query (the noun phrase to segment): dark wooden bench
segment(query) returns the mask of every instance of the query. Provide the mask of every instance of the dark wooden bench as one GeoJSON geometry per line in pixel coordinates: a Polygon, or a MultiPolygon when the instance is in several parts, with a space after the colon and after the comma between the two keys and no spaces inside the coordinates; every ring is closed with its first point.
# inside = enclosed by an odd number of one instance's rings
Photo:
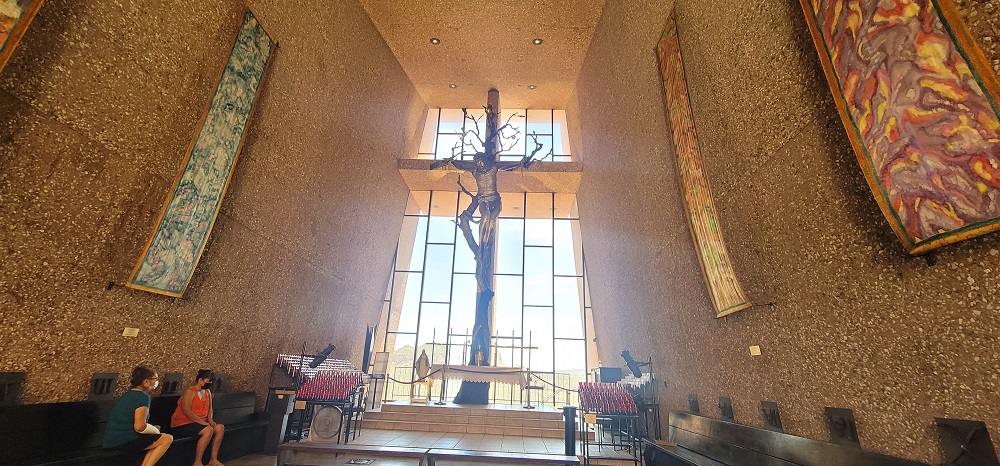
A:
{"type": "Polygon", "coordinates": [[[667,446],[647,441],[644,456],[647,465],[652,466],[861,466],[930,466],[924,463],[897,458],[830,443],[694,415],[682,412],[672,412],[669,416],[669,438],[676,446],[667,446]]]}
{"type": "Polygon", "coordinates": [[[0,453],[0,464],[9,465],[48,464],[102,464],[118,460],[125,460],[121,454],[116,452],[107,452],[101,449],[106,423],[115,401],[82,401],[8,406],[0,407],[0,453]]]}
{"type": "MultiPolygon", "coordinates": [[[[263,445],[267,423],[266,416],[255,412],[255,392],[240,392],[226,393],[213,393],[213,420],[226,426],[224,441],[220,448],[219,459],[223,462],[253,453],[259,452],[263,445]]],[[[153,397],[150,410],[150,423],[161,426],[162,432],[171,434],[170,419],[176,408],[180,395],[153,397]]],[[[158,464],[169,465],[189,465],[193,460],[197,437],[188,437],[184,438],[175,436],[174,443],[158,464]]]]}
{"type": "Polygon", "coordinates": [[[314,443],[305,442],[292,442],[280,445],[277,466],[313,466],[323,462],[318,463],[295,457],[300,453],[338,456],[354,454],[395,458],[420,458],[423,465],[434,466],[436,460],[458,460],[466,462],[481,462],[493,464],[506,463],[565,465],[580,465],[579,457],[572,456],[522,453],[513,453],[427,448],[314,443]]]}
{"type": "Polygon", "coordinates": [[[424,458],[429,449],[425,448],[378,446],[343,444],[331,444],[304,442],[289,442],[279,446],[279,451],[277,461],[277,466],[311,466],[316,464],[296,457],[299,453],[337,456],[347,454],[355,454],[401,458],[424,458]]]}
{"type": "Polygon", "coordinates": [[[429,449],[425,456],[425,466],[435,466],[437,460],[460,460],[464,462],[482,462],[494,464],[501,463],[513,463],[559,465],[580,465],[579,457],[561,455],[522,453],[492,452],[446,449],[429,449]]]}
{"type": "MultiPolygon", "coordinates": [[[[116,400],[33,404],[0,407],[0,465],[49,465],[119,465],[139,462],[143,454],[124,454],[113,451],[106,451],[101,448],[106,424],[116,400]]],[[[220,452],[220,460],[224,461],[259,451],[263,443],[266,421],[259,421],[254,409],[255,397],[252,392],[215,394],[215,420],[228,426],[220,452]]],[[[193,459],[195,439],[176,439],[159,465],[190,465],[193,459]]],[[[169,421],[178,400],[177,396],[153,397],[150,412],[150,423],[161,425],[169,432],[169,421]]]]}

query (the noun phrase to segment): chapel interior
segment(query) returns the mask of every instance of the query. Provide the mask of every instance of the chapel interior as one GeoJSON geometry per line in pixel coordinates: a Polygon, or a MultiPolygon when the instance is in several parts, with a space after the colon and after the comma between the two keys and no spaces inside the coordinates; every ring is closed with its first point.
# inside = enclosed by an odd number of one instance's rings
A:
{"type": "MultiPolygon", "coordinates": [[[[293,372],[330,344],[329,360],[346,361],[370,375],[372,354],[389,353],[388,377],[362,395],[365,409],[409,402],[421,350],[433,366],[475,366],[476,263],[458,219],[475,193],[473,177],[455,166],[442,167],[467,121],[460,108],[484,120],[489,91],[499,90],[500,122],[527,117],[505,162],[516,165],[530,157],[537,127],[545,147],[529,165],[498,172],[500,215],[490,350],[491,365],[528,369],[529,390],[493,382],[490,405],[532,405],[554,412],[582,403],[577,383],[595,382],[604,367],[631,373],[621,352],[634,356],[656,393],[663,442],[670,442],[673,412],[767,432],[766,400],[780,406],[780,429],[790,437],[834,444],[831,425],[850,421],[857,450],[897,460],[864,464],[995,464],[1000,418],[1000,235],[987,229],[912,255],[887,210],[859,163],[857,137],[845,127],[842,96],[834,94],[802,5],[840,3],[846,11],[868,1],[622,0],[529,1],[237,0],[34,0],[40,7],[0,71],[0,372],[17,381],[17,397],[0,404],[0,442],[22,422],[11,409],[87,401],[95,374],[117,374],[108,396],[126,392],[130,370],[139,365],[183,376],[182,389],[202,367],[225,375],[226,392],[250,393],[243,408],[264,418],[274,386],[298,384],[293,372]],[[193,149],[248,6],[273,42],[231,170],[203,249],[171,251],[192,256],[196,265],[178,296],[131,286],[193,149]],[[713,300],[688,206],[657,47],[673,17],[701,165],[734,279],[747,305],[723,314],[713,300]],[[957,443],[976,455],[952,456],[938,419],[979,420],[985,427],[957,443]],[[852,410],[852,419],[831,417],[828,407],[852,410]]],[[[995,83],[1000,72],[1000,0],[883,0],[883,8],[951,8],[981,55],[976,79],[995,83]]],[[[454,399],[461,380],[427,385],[427,407],[454,399]]],[[[824,462],[782,460],[771,464],[860,464],[834,458],[824,462]]],[[[649,456],[644,464],[752,464],[733,462],[656,462],[649,456]]],[[[364,418],[361,437],[379,431],[373,418],[364,418]]],[[[985,146],[1000,160],[1000,139],[985,146]]],[[[31,4],[23,0],[0,0],[0,6],[31,4]]]]}

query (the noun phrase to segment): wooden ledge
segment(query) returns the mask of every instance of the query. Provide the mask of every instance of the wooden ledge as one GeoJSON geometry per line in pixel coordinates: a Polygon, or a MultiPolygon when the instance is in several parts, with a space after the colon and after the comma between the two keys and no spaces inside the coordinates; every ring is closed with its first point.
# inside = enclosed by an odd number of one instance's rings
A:
{"type": "Polygon", "coordinates": [[[377,453],[407,457],[422,457],[430,450],[426,448],[403,447],[383,446],[362,445],[342,444],[326,444],[311,442],[292,442],[279,445],[279,451],[310,453],[329,453],[333,454],[346,453],[377,453]]]}
{"type": "MultiPolygon", "coordinates": [[[[578,192],[582,176],[582,165],[577,162],[536,162],[529,169],[498,173],[498,188],[500,192],[541,192],[574,193],[578,192]]],[[[455,191],[459,189],[457,183],[459,175],[462,174],[462,182],[470,191],[476,192],[476,184],[472,176],[453,167],[445,167],[434,170],[429,169],[433,160],[421,159],[399,159],[397,163],[399,171],[411,191],[441,190],[446,191],[455,191]]]]}
{"type": "Polygon", "coordinates": [[[430,449],[426,455],[429,459],[438,458],[461,459],[472,461],[486,461],[501,460],[505,462],[517,462],[521,461],[533,463],[572,464],[580,465],[579,457],[572,456],[528,453],[491,452],[468,450],[440,449],[430,449]]]}

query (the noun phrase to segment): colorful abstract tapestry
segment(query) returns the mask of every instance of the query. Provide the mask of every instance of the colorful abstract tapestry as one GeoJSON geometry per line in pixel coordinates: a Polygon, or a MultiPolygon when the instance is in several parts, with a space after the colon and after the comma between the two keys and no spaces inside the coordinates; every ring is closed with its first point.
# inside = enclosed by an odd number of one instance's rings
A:
{"type": "Polygon", "coordinates": [[[251,11],[247,9],[230,55],[209,105],[183,164],[171,195],[166,202],[157,225],[127,285],[133,288],[176,297],[182,296],[194,272],[214,223],[244,140],[246,127],[256,101],[259,86],[268,64],[274,44],[251,11]]]}
{"type": "Polygon", "coordinates": [[[800,0],[843,122],[867,181],[891,226],[911,255],[1000,229],[1000,110],[996,104],[1000,89],[996,75],[964,25],[950,0],[897,0],[887,1],[800,0]]]}
{"type": "Polygon", "coordinates": [[[704,277],[717,317],[721,317],[750,307],[752,303],[747,298],[737,278],[720,229],[708,180],[703,170],[702,160],[690,104],[674,17],[672,15],[657,47],[666,103],[681,186],[690,229],[704,277]]]}
{"type": "Polygon", "coordinates": [[[0,71],[4,68],[31,22],[43,3],[43,0],[0,0],[0,71]]]}

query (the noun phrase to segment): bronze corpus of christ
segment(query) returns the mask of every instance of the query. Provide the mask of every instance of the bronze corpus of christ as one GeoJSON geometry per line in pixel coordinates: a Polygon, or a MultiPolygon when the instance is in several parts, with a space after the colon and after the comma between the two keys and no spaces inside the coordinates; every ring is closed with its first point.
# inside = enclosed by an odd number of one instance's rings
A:
{"type": "MultiPolygon", "coordinates": [[[[463,109],[464,118],[473,127],[463,133],[461,142],[455,146],[451,157],[431,163],[431,170],[450,165],[472,175],[476,182],[477,193],[473,194],[459,180],[458,185],[464,193],[471,197],[470,205],[457,217],[457,223],[476,260],[477,296],[469,365],[491,366],[490,352],[492,329],[492,306],[495,293],[493,287],[493,259],[495,250],[496,226],[502,207],[501,198],[497,188],[498,172],[527,168],[536,161],[535,157],[543,146],[532,133],[535,146],[532,152],[517,161],[498,161],[500,154],[514,147],[520,140],[520,132],[510,122],[517,114],[511,116],[504,125],[500,125],[499,91],[491,89],[488,94],[488,102],[485,108],[486,138],[482,137],[479,130],[479,120],[463,109]],[[470,147],[476,151],[471,160],[462,160],[462,154],[470,147]],[[471,223],[479,223],[478,242],[472,231],[471,223]],[[479,152],[477,146],[467,139],[473,136],[483,149],[479,152]],[[478,210],[480,217],[478,221],[474,218],[478,210]]],[[[458,404],[488,404],[489,382],[463,382],[454,402],[458,404]]]]}

